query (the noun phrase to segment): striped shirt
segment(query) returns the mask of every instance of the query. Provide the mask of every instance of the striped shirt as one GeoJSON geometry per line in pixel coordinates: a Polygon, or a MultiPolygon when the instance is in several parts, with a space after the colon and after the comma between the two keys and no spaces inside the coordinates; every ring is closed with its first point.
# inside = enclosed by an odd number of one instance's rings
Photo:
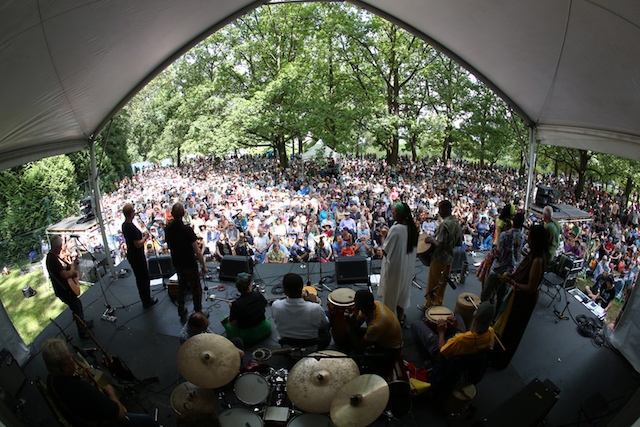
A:
{"type": "MultiPolygon", "coordinates": [[[[389,308],[379,301],[375,301],[375,312],[372,318],[365,318],[367,325],[367,329],[364,338],[365,341],[372,342],[381,347],[388,348],[401,348],[403,343],[402,338],[402,330],[397,317],[389,308]]],[[[364,317],[361,312],[360,316],[364,317]]]]}

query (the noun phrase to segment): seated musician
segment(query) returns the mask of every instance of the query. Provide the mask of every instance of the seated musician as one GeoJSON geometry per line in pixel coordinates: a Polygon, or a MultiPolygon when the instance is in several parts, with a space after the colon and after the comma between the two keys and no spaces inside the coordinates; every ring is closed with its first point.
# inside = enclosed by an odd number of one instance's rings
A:
{"type": "Polygon", "coordinates": [[[272,307],[272,315],[282,341],[287,341],[293,345],[309,346],[317,343],[319,349],[326,348],[330,341],[329,326],[329,321],[324,310],[321,305],[316,303],[316,295],[309,294],[302,295],[303,285],[302,277],[294,273],[287,273],[283,279],[283,288],[287,299],[273,301],[272,307]]]}
{"type": "Polygon", "coordinates": [[[85,371],[81,374],[76,374],[77,365],[65,342],[58,339],[49,339],[42,345],[42,353],[45,364],[50,374],[47,383],[49,392],[60,410],[71,425],[76,426],[96,425],[107,426],[160,426],[150,415],[128,413],[117,397],[112,386],[108,385],[100,387],[94,383],[90,373],[85,371]]]}
{"type": "Polygon", "coordinates": [[[363,370],[367,373],[381,373],[385,371],[387,366],[395,361],[396,357],[400,354],[403,343],[401,326],[396,314],[380,301],[375,301],[372,293],[367,290],[358,290],[355,295],[354,302],[358,312],[356,316],[351,318],[350,330],[355,353],[363,353],[373,356],[369,359],[365,358],[363,364],[363,370]],[[366,331],[359,328],[366,321],[366,331]]]}
{"type": "MultiPolygon", "coordinates": [[[[209,328],[209,321],[205,314],[201,312],[194,312],[189,317],[182,329],[179,336],[181,344],[185,343],[191,337],[201,334],[211,334],[215,333],[209,328]]],[[[241,360],[244,356],[244,343],[242,339],[238,337],[228,339],[235,345],[238,350],[241,358],[241,360]]]]}
{"type": "Polygon", "coordinates": [[[494,307],[488,300],[480,304],[476,311],[471,332],[466,330],[461,315],[450,316],[446,319],[438,319],[436,333],[428,325],[429,319],[415,321],[410,325],[416,349],[421,357],[428,365],[439,360],[476,353],[490,347],[493,341],[493,330],[490,326],[493,320],[494,312],[494,307]]]}
{"type": "Polygon", "coordinates": [[[265,316],[265,307],[269,304],[261,293],[253,291],[253,284],[251,280],[251,276],[247,273],[243,272],[238,274],[236,280],[236,287],[240,295],[235,301],[229,303],[230,309],[230,313],[228,317],[222,319],[222,323],[226,330],[228,339],[239,337],[248,345],[257,342],[270,335],[271,331],[271,324],[265,316]]]}
{"type": "Polygon", "coordinates": [[[597,303],[607,312],[612,305],[616,295],[616,291],[612,275],[605,271],[598,278],[595,285],[593,287],[585,286],[588,296],[597,303]]]}

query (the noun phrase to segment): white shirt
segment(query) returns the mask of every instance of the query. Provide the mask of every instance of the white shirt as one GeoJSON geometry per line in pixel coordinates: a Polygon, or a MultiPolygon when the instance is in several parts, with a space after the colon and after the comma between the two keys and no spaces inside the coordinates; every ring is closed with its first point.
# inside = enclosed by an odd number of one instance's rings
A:
{"type": "Polygon", "coordinates": [[[320,304],[306,301],[302,298],[287,298],[289,299],[276,300],[271,307],[273,318],[276,324],[280,337],[299,339],[312,339],[318,337],[318,331],[322,328],[327,326],[329,322],[324,310],[320,304]]]}

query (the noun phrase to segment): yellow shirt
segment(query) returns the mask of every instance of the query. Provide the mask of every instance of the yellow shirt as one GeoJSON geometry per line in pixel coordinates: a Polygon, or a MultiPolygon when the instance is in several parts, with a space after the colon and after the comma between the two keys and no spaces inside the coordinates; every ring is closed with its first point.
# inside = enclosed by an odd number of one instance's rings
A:
{"type": "Polygon", "coordinates": [[[402,338],[402,330],[398,319],[394,313],[380,301],[375,301],[376,308],[373,317],[369,319],[365,318],[367,325],[367,329],[363,340],[375,343],[381,347],[388,348],[401,348],[403,343],[402,338]]]}

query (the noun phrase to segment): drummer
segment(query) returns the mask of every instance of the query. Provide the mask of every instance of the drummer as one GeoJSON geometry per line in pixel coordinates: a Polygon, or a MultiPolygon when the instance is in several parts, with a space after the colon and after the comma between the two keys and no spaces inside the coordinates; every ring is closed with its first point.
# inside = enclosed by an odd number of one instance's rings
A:
{"type": "Polygon", "coordinates": [[[427,325],[428,319],[414,321],[411,325],[412,336],[418,353],[428,366],[442,358],[447,359],[454,357],[476,353],[488,348],[492,345],[494,335],[491,326],[494,313],[494,306],[488,301],[484,301],[476,310],[471,331],[466,331],[462,317],[458,314],[450,316],[446,319],[439,319],[437,325],[437,334],[427,325]]]}
{"type": "MultiPolygon", "coordinates": [[[[179,336],[181,345],[190,338],[201,333],[214,333],[209,327],[209,321],[205,314],[201,312],[194,312],[189,317],[182,329],[179,336]]],[[[230,340],[236,347],[240,355],[241,361],[244,357],[244,343],[242,339],[238,337],[230,338],[230,340]]]]}
{"type": "Polygon", "coordinates": [[[367,373],[382,373],[389,364],[393,364],[396,358],[400,354],[403,342],[400,323],[395,313],[379,301],[375,301],[372,293],[367,290],[360,290],[356,292],[354,300],[358,311],[357,315],[351,318],[351,335],[353,347],[356,353],[364,353],[373,357],[363,359],[363,370],[367,373]],[[366,330],[359,328],[366,321],[366,330]]]}

